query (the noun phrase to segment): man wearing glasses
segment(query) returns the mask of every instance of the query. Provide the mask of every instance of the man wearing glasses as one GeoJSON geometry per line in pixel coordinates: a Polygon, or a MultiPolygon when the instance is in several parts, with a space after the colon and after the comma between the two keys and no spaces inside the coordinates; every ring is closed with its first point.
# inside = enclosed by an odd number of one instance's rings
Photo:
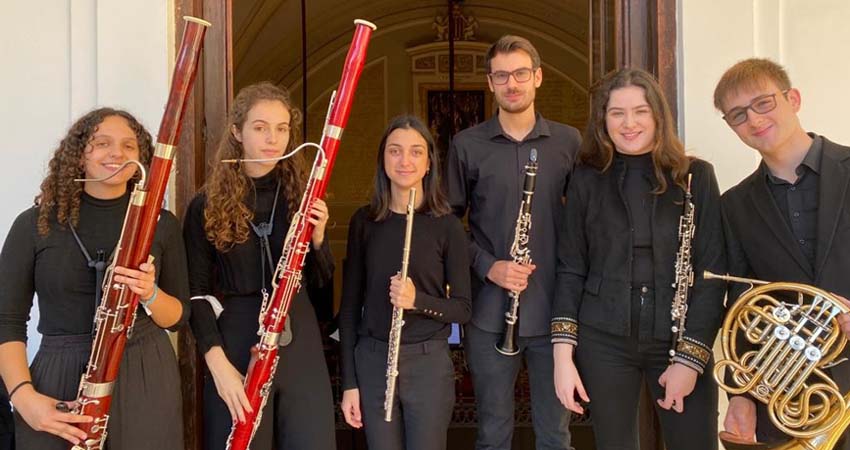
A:
{"type": "Polygon", "coordinates": [[[543,79],[539,53],[526,38],[505,35],[491,46],[487,55],[488,83],[498,105],[497,116],[457,134],[449,151],[447,179],[450,201],[456,214],[461,217],[468,213],[473,294],[473,317],[465,329],[464,345],[473,380],[478,416],[477,450],[510,449],[514,424],[514,393],[516,379],[525,354],[531,389],[531,405],[537,450],[569,449],[569,413],[558,400],[554,391],[552,345],[550,341],[551,305],[555,289],[557,222],[563,205],[562,201],[580,142],[579,133],[572,127],[544,119],[534,108],[535,94],[543,79]],[[510,251],[521,200],[525,165],[532,149],[536,149],[539,165],[532,205],[529,249],[534,264],[522,265],[512,262],[510,251]],[[520,291],[518,355],[508,356],[495,351],[504,330],[509,291],[520,291]]]}
{"type": "MultiPolygon", "coordinates": [[[[838,145],[821,136],[803,131],[797,114],[801,107],[801,93],[793,87],[785,70],[773,61],[753,58],[741,61],[726,71],[715,89],[714,106],[724,114],[723,118],[743,142],[760,153],[762,160],[755,172],[724,194],[721,200],[730,274],[770,281],[798,282],[816,286],[842,296],[850,294],[850,148],[838,145]]],[[[770,423],[765,406],[746,395],[731,396],[724,424],[724,429],[739,441],[775,443],[790,439],[770,423]]],[[[850,390],[850,363],[842,363],[828,370],[844,396],[850,390]]],[[[730,283],[728,302],[735,301],[749,286],[730,283]]],[[[850,318],[844,313],[838,318],[845,333],[850,329],[850,318]]],[[[850,449],[850,443],[845,437],[843,445],[834,448],[850,449]]]]}

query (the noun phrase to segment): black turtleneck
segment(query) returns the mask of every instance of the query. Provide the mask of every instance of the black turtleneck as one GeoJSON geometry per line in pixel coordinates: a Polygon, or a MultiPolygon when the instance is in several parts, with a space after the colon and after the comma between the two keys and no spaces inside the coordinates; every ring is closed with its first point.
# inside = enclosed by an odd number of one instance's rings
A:
{"type": "MultiPolygon", "coordinates": [[[[0,344],[11,341],[26,341],[26,329],[34,293],[38,296],[40,320],[37,328],[40,333],[51,336],[91,333],[95,302],[95,270],[89,267],[69,228],[56,224],[55,220],[51,220],[50,234],[41,237],[36,229],[39,207],[32,207],[18,216],[8,234],[0,257],[0,310],[0,344]]],[[[159,288],[184,302],[183,318],[170,329],[175,330],[185,322],[189,312],[186,261],[179,225],[173,214],[163,209],[158,224],[151,253],[155,258],[159,288]]],[[[82,193],[79,222],[75,228],[83,244],[93,258],[99,249],[110,256],[119,238],[130,194],[112,200],[101,200],[82,193]]],[[[138,320],[150,320],[140,307],[138,320]]]]}
{"type": "MultiPolygon", "coordinates": [[[[260,240],[254,232],[250,231],[247,241],[236,245],[222,253],[208,240],[204,229],[205,223],[206,195],[202,192],[193,199],[187,210],[184,225],[184,235],[188,258],[190,292],[192,296],[212,295],[224,303],[233,300],[244,300],[255,301],[260,298],[263,285],[272,294],[271,279],[274,267],[270,267],[261,250],[260,240]]],[[[264,176],[251,180],[245,203],[254,210],[253,224],[268,222],[272,211],[279,178],[275,170],[264,176]]],[[[193,301],[191,326],[203,355],[213,346],[222,346],[222,340],[212,308],[207,301],[193,301]]],[[[317,250],[311,247],[305,263],[303,282],[308,290],[319,289],[332,280],[334,267],[329,246],[326,239],[321,248],[317,250]]],[[[284,240],[289,227],[289,209],[282,185],[274,212],[273,228],[269,240],[273,264],[277,264],[281,256],[284,240]]]]}
{"type": "Polygon", "coordinates": [[[631,225],[633,252],[634,258],[632,264],[632,279],[633,285],[652,285],[653,276],[652,225],[651,226],[654,182],[655,178],[651,153],[639,155],[628,155],[617,153],[615,158],[624,165],[622,184],[622,193],[628,209],[631,225]]]}

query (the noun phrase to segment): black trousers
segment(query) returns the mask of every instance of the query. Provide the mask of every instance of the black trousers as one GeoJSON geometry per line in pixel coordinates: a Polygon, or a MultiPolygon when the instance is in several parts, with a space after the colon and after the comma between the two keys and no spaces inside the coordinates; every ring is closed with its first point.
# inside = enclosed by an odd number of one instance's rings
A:
{"type": "Polygon", "coordinates": [[[387,343],[368,337],[360,337],[355,349],[355,362],[363,421],[369,450],[445,450],[447,432],[454,404],[454,370],[446,340],[434,340],[400,346],[396,390],[393,400],[392,422],[385,422],[384,404],[386,383],[387,343]]]}
{"type": "MultiPolygon", "coordinates": [[[[107,449],[112,450],[180,450],[184,448],[183,433],[182,401],[177,360],[167,334],[147,317],[138,316],[132,337],[125,348],[111,404],[107,431],[107,449]]],[[[91,336],[87,334],[70,336],[44,336],[39,350],[30,368],[34,386],[38,392],[60,400],[74,400],[91,351],[91,336]]],[[[15,430],[16,448],[23,450],[68,450],[69,442],[46,432],[38,432],[29,427],[19,414],[15,414],[15,430]]]]}
{"type": "MultiPolygon", "coordinates": [[[[251,444],[251,450],[332,450],[336,448],[333,405],[328,369],[324,357],[321,339],[314,310],[306,294],[303,290],[293,301],[290,311],[293,338],[290,344],[280,349],[279,360],[271,391],[263,412],[261,423],[251,444]]],[[[250,358],[250,348],[258,342],[257,330],[260,299],[253,297],[227,299],[223,304],[224,310],[217,322],[223,338],[225,354],[238,370],[245,375],[250,358]]],[[[232,420],[227,407],[218,395],[211,375],[207,371],[204,382],[204,448],[208,450],[223,450],[231,430],[232,420]]]]}
{"type": "Polygon", "coordinates": [[[638,402],[642,383],[647,382],[660,421],[667,450],[717,450],[718,391],[712,375],[713,363],[709,363],[703,374],[698,377],[694,391],[685,398],[683,414],[657,407],[656,400],[665,398],[665,390],[658,382],[658,378],[668,368],[671,342],[655,340],[648,331],[652,329],[652,297],[641,307],[640,295],[637,291],[632,300],[632,336],[616,336],[580,323],[579,342],[576,351],[576,361],[582,381],[590,398],[590,411],[597,450],[638,450],[638,402]]]}
{"type": "Polygon", "coordinates": [[[537,450],[564,450],[570,448],[569,413],[558,400],[554,390],[552,345],[549,336],[529,337],[519,337],[518,342],[520,354],[506,357],[495,350],[495,346],[501,339],[501,335],[484,331],[470,323],[466,325],[464,342],[468,364],[472,374],[478,417],[478,431],[475,449],[480,450],[510,450],[514,425],[514,399],[515,385],[524,354],[527,363],[531,392],[531,410],[537,450]]]}

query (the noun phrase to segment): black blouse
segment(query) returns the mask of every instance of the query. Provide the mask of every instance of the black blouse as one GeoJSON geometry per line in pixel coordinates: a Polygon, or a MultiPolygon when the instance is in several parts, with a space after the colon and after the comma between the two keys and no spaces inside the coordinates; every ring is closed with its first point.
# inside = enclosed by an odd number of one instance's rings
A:
{"type": "MultiPolygon", "coordinates": [[[[69,228],[51,221],[48,236],[39,236],[36,226],[39,208],[35,206],[21,213],[14,222],[0,254],[0,321],[0,344],[12,341],[26,342],[29,313],[33,303],[33,295],[37,293],[40,315],[37,331],[46,336],[91,334],[95,307],[96,273],[88,264],[69,228]]],[[[157,274],[157,283],[160,288],[183,303],[182,317],[170,330],[174,331],[185,323],[189,313],[186,259],[178,221],[172,213],[162,209],[151,250],[157,274]]],[[[119,238],[129,198],[129,193],[116,199],[101,200],[82,193],[79,223],[75,228],[83,244],[92,256],[102,249],[107,256],[111,254],[119,238]]],[[[140,307],[137,320],[150,320],[140,307]]]]}
{"type": "MultiPolygon", "coordinates": [[[[200,192],[192,201],[187,209],[184,227],[184,236],[187,248],[190,294],[194,296],[212,295],[223,301],[235,298],[260,298],[263,287],[271,294],[271,279],[274,267],[270,267],[261,250],[259,237],[252,231],[246,242],[234,246],[226,252],[219,252],[208,239],[204,230],[205,219],[206,195],[200,192]],[[261,264],[265,264],[265,275],[261,269],[261,264]]],[[[253,223],[267,222],[274,208],[274,218],[272,232],[269,238],[273,264],[277,264],[281,256],[284,240],[289,227],[287,202],[282,189],[277,200],[277,206],[273,208],[278,182],[277,172],[273,171],[267,175],[253,180],[253,188],[249,192],[246,202],[255,210],[253,223]]],[[[190,323],[203,355],[213,346],[222,346],[222,340],[213,310],[208,301],[192,301],[192,318],[190,323]]],[[[321,248],[317,250],[311,247],[305,263],[303,282],[310,293],[332,281],[334,268],[333,258],[326,238],[321,248]]]]}
{"type": "MultiPolygon", "coordinates": [[[[357,388],[354,364],[354,348],[359,336],[368,336],[384,342],[388,340],[393,306],[389,300],[389,279],[401,269],[406,220],[406,215],[394,213],[384,221],[376,222],[368,218],[368,207],[363,207],[353,214],[350,222],[344,273],[343,291],[339,317],[342,354],[343,389],[357,388]]],[[[471,315],[470,276],[466,235],[459,219],[452,214],[436,217],[423,213],[415,213],[408,269],[408,275],[416,288],[415,309],[406,311],[401,339],[402,344],[417,343],[432,339],[448,339],[452,323],[466,323],[471,315]],[[450,292],[447,296],[447,284],[450,292]]]]}

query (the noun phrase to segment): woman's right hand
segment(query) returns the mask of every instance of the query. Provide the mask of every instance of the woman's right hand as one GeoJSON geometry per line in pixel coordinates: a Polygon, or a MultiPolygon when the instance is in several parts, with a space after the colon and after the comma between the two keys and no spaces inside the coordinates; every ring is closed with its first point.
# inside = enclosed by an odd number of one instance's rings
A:
{"type": "Polygon", "coordinates": [[[225,355],[221,347],[215,346],[206,353],[205,358],[208,367],[212,375],[218,394],[226,405],[234,422],[238,420],[241,423],[245,423],[245,412],[254,412],[247,397],[244,387],[244,377],[232,364],[225,355]]]}
{"type": "MultiPolygon", "coordinates": [[[[37,392],[32,386],[24,386],[15,394],[12,402],[15,408],[27,424],[33,429],[37,431],[51,433],[76,445],[88,437],[84,431],[70,424],[79,423],[88,423],[94,419],[90,416],[78,415],[57,410],[56,407],[58,400],[37,392]]],[[[72,402],[65,402],[72,408],[72,402]]]]}
{"type": "Polygon", "coordinates": [[[576,395],[586,402],[590,401],[573,360],[573,350],[574,346],[572,344],[558,343],[554,345],[553,353],[554,363],[554,380],[556,395],[563,405],[569,410],[578,414],[583,414],[584,410],[576,400],[576,395]]]}
{"type": "Polygon", "coordinates": [[[356,389],[349,389],[344,391],[341,403],[341,408],[346,422],[351,426],[358,429],[363,426],[360,405],[360,400],[359,389],[355,388],[356,389]]]}

